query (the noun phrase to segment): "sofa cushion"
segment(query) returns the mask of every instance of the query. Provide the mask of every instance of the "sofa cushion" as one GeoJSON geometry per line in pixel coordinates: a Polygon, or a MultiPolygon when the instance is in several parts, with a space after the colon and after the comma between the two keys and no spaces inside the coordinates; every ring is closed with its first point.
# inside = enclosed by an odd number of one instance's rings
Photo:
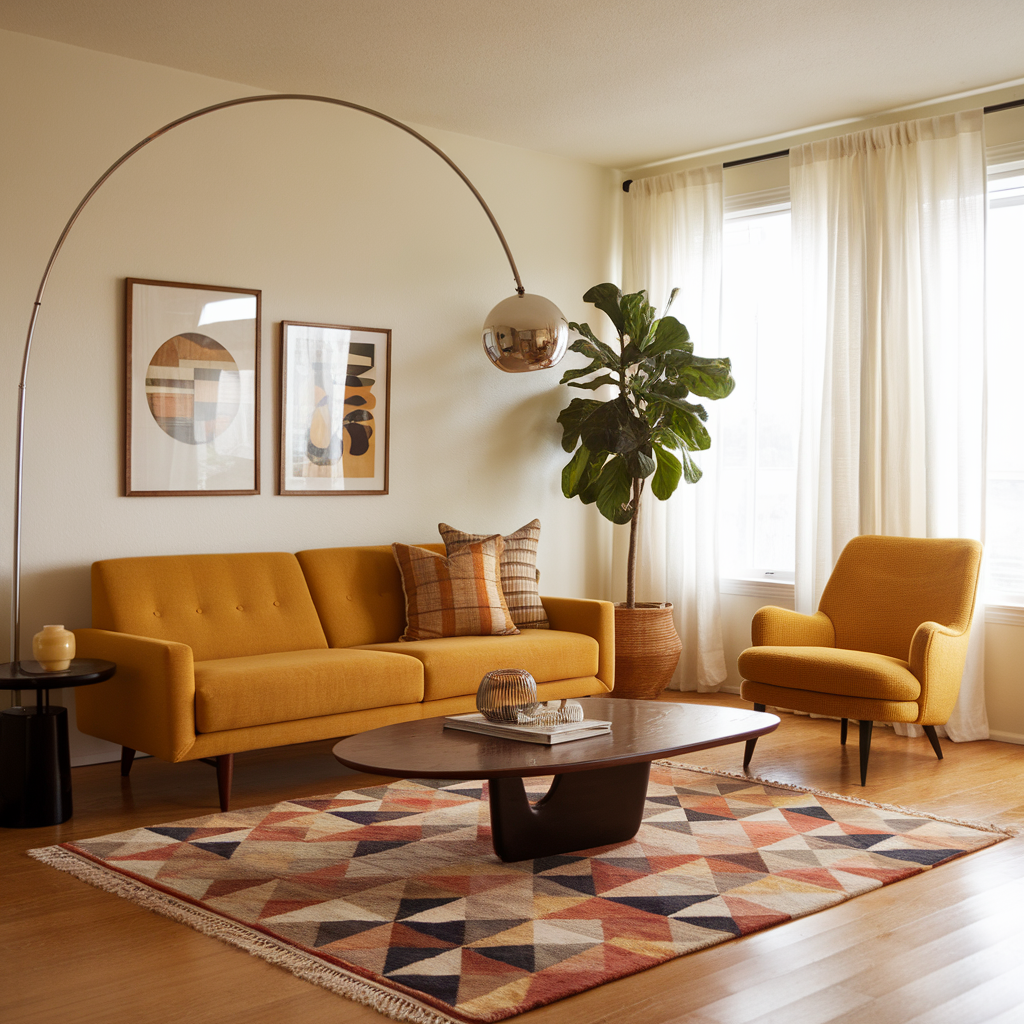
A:
{"type": "Polygon", "coordinates": [[[340,713],[419,702],[423,699],[423,669],[419,660],[398,654],[355,650],[324,649],[299,651],[196,662],[194,667],[196,729],[200,734],[326,716],[340,713]]]}
{"type": "Polygon", "coordinates": [[[600,646],[594,638],[580,634],[551,630],[530,630],[511,636],[464,637],[370,645],[360,649],[404,654],[422,661],[424,673],[424,701],[475,694],[484,675],[494,669],[512,667],[528,670],[538,683],[597,675],[600,646]]]}
{"type": "MultiPolygon", "coordinates": [[[[550,628],[538,589],[537,553],[541,526],[539,519],[535,519],[513,533],[503,536],[504,547],[500,558],[501,586],[513,623],[520,628],[550,628]]],[[[462,545],[485,540],[487,535],[469,534],[441,522],[438,527],[449,556],[462,545]]]]}
{"type": "MultiPolygon", "coordinates": [[[[309,587],[329,645],[336,648],[397,641],[405,626],[405,601],[400,573],[390,546],[365,546],[316,549],[300,551],[296,556],[309,587]]],[[[420,546],[437,553],[445,553],[443,544],[432,543],[420,546]]]]}
{"type": "Polygon", "coordinates": [[[94,628],[186,644],[197,661],[328,647],[326,639],[299,564],[292,553],[265,553],[140,557],[98,561],[92,565],[92,624],[94,628]]]}
{"type": "Polygon", "coordinates": [[[447,557],[432,552],[426,549],[398,543],[391,545],[401,573],[406,607],[406,628],[399,640],[412,641],[449,637],[517,634],[518,630],[512,621],[502,591],[499,560],[503,549],[503,540],[498,534],[481,541],[464,545],[447,557]]]}
{"type": "Polygon", "coordinates": [[[796,690],[898,702],[915,701],[921,696],[921,684],[910,670],[907,662],[881,654],[835,648],[762,646],[749,648],[740,654],[738,661],[739,671],[745,680],[796,690]]]}

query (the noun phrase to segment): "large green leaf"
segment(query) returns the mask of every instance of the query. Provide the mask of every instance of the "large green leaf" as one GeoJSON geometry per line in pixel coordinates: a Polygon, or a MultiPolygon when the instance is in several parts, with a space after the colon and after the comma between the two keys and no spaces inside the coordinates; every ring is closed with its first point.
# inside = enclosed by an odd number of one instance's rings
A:
{"type": "Polygon", "coordinates": [[[632,477],[622,456],[618,455],[608,461],[602,469],[597,482],[597,506],[602,515],[614,523],[622,525],[632,520],[634,510],[631,503],[632,485],[632,477]]]}
{"type": "Polygon", "coordinates": [[[654,318],[654,311],[647,300],[646,291],[635,292],[623,296],[620,302],[624,323],[624,332],[640,349],[644,346],[654,318]]]}
{"type": "Polygon", "coordinates": [[[563,468],[561,481],[563,494],[568,498],[576,496],[579,492],[581,484],[586,477],[591,458],[591,453],[585,446],[581,445],[569,463],[563,468]]]}
{"type": "Polygon", "coordinates": [[[632,478],[637,479],[643,479],[654,473],[657,467],[651,448],[645,449],[641,448],[624,454],[627,467],[632,478]]]}
{"type": "Polygon", "coordinates": [[[674,350],[691,353],[693,348],[692,344],[689,340],[689,334],[685,326],[672,316],[665,316],[658,321],[657,326],[644,350],[647,357],[659,355],[670,350],[674,350]]]}
{"type": "Polygon", "coordinates": [[[702,397],[716,400],[727,397],[734,390],[735,382],[731,375],[731,361],[727,358],[711,358],[691,356],[691,361],[676,370],[676,378],[683,383],[694,393],[702,397]]]}
{"type": "Polygon", "coordinates": [[[604,368],[599,362],[594,361],[585,367],[579,367],[568,370],[564,372],[560,380],[560,384],[566,384],[571,381],[597,371],[604,368]]]}
{"type": "Polygon", "coordinates": [[[703,417],[678,408],[674,409],[670,424],[671,430],[682,439],[686,448],[691,451],[709,449],[711,442],[710,436],[702,421],[706,414],[702,407],[697,406],[703,417]]]}
{"type": "Polygon", "coordinates": [[[574,398],[566,408],[558,416],[557,421],[563,428],[562,448],[567,452],[573,452],[579,440],[581,428],[585,421],[596,411],[604,406],[603,402],[593,399],[574,398]]]}
{"type": "Polygon", "coordinates": [[[587,447],[593,452],[602,451],[613,453],[619,453],[634,450],[644,444],[648,437],[648,428],[646,422],[635,417],[624,400],[619,398],[605,403],[591,414],[581,426],[580,436],[587,447]]]}
{"type": "Polygon", "coordinates": [[[587,382],[567,382],[563,375],[562,383],[568,383],[570,387],[591,390],[595,390],[600,387],[607,385],[618,387],[620,382],[618,378],[614,377],[606,373],[599,377],[587,382]]]}
{"type": "Polygon", "coordinates": [[[683,462],[683,472],[685,480],[690,484],[694,484],[700,480],[702,476],[702,472],[687,452],[684,449],[681,453],[683,462]]]}
{"type": "Polygon", "coordinates": [[[659,500],[666,500],[677,488],[682,475],[683,467],[681,461],[665,448],[655,444],[653,450],[658,465],[651,484],[652,492],[659,500]]]}
{"type": "Polygon", "coordinates": [[[622,294],[618,287],[610,283],[603,283],[589,289],[583,296],[583,300],[593,304],[608,315],[620,336],[625,332],[625,326],[624,319],[620,305],[622,294]]]}
{"type": "Polygon", "coordinates": [[[619,358],[611,347],[598,339],[587,324],[569,323],[569,328],[585,336],[575,340],[569,347],[571,351],[580,353],[608,368],[617,369],[619,365],[619,358]]]}

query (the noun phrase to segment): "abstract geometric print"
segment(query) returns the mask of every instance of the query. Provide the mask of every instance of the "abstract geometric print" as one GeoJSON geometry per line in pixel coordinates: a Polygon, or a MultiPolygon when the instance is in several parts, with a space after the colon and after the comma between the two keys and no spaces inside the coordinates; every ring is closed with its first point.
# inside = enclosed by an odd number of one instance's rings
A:
{"type": "Polygon", "coordinates": [[[229,426],[237,414],[241,398],[239,369],[230,352],[215,340],[200,333],[182,333],[164,342],[153,355],[146,373],[145,388],[148,404],[155,421],[171,438],[193,446],[211,442],[229,426]]]}
{"type": "MultiPolygon", "coordinates": [[[[501,863],[492,851],[485,783],[411,781],[214,815],[33,851],[38,858],[237,944],[336,991],[351,995],[401,1020],[498,1021],[705,947],[817,911],[1001,840],[1003,833],[914,814],[666,764],[652,767],[643,826],[633,841],[610,847],[514,863],[501,863]]],[[[540,796],[548,780],[528,780],[532,792],[540,796]]]]}

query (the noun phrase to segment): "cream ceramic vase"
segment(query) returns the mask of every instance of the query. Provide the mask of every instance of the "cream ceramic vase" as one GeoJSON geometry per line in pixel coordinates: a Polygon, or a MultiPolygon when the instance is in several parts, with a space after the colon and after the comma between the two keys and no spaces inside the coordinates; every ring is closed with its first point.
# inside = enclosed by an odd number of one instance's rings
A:
{"type": "Polygon", "coordinates": [[[61,625],[44,625],[43,629],[33,637],[33,654],[37,662],[47,671],[62,671],[70,668],[70,661],[75,657],[75,635],[61,625]]]}

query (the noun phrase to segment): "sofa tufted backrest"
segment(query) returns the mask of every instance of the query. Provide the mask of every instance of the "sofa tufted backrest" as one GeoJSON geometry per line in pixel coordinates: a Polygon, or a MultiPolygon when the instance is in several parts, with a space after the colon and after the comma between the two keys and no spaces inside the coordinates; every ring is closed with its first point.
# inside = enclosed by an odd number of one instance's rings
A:
{"type": "MultiPolygon", "coordinates": [[[[317,609],[329,645],[333,648],[397,641],[406,627],[405,597],[400,573],[390,546],[315,549],[298,552],[297,557],[317,609]]],[[[437,553],[445,554],[444,544],[419,545],[437,553]]]]}
{"type": "Polygon", "coordinates": [[[327,648],[326,639],[296,557],[289,553],[247,553],[124,558],[100,561],[92,565],[92,611],[94,628],[189,644],[196,661],[291,651],[327,648]]]}

